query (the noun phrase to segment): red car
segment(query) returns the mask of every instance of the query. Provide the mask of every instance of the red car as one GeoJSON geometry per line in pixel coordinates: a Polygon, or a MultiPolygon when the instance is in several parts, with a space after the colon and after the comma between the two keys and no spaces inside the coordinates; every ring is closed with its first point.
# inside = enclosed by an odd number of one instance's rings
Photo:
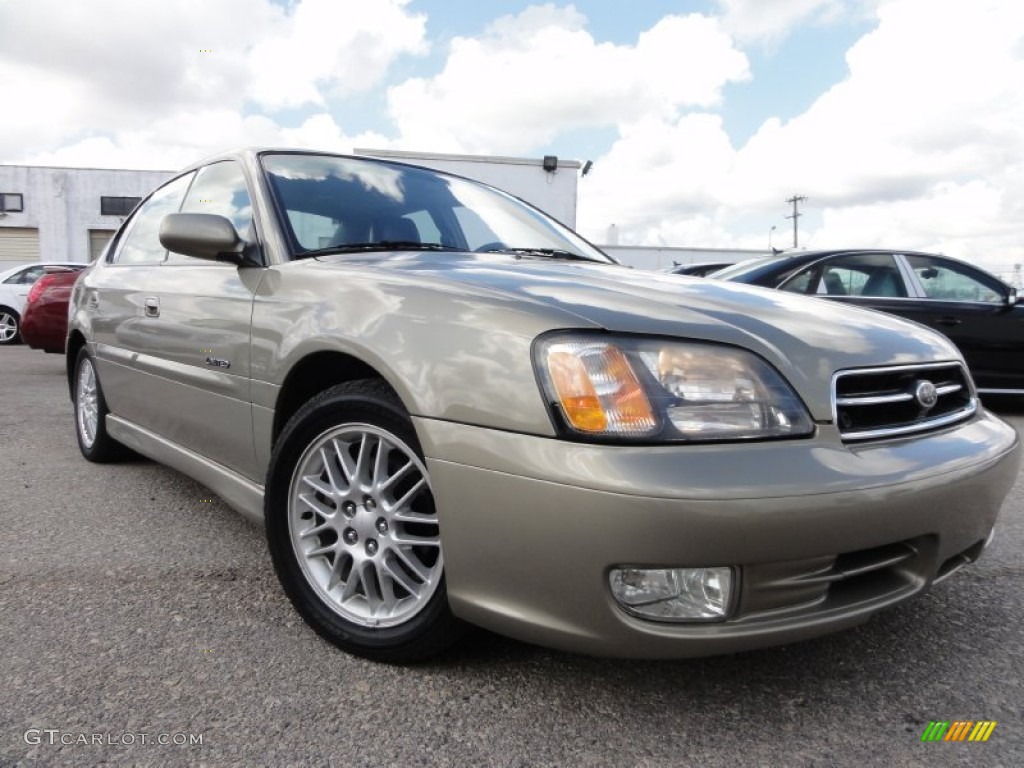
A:
{"type": "Polygon", "coordinates": [[[41,349],[50,353],[64,353],[67,333],[68,305],[73,285],[81,273],[81,269],[54,267],[48,267],[47,272],[34,283],[27,296],[25,308],[22,316],[20,333],[22,340],[34,349],[41,349]]]}

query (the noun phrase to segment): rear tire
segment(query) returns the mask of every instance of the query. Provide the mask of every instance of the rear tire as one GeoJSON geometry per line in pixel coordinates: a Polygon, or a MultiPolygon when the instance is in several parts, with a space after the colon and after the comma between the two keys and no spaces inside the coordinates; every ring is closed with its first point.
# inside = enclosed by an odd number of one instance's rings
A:
{"type": "Polygon", "coordinates": [[[265,498],[266,535],[275,570],[288,597],[305,621],[321,636],[347,652],[377,661],[408,663],[436,655],[458,640],[465,626],[451,614],[446,594],[440,532],[424,459],[410,419],[395,395],[382,381],[364,380],[334,386],[310,400],[291,418],[277,442],[271,462],[265,498]]]}
{"type": "Polygon", "coordinates": [[[129,457],[133,454],[127,447],[110,437],[106,429],[105,419],[109,411],[106,405],[93,360],[87,348],[83,346],[80,350],[76,359],[74,379],[74,395],[75,431],[81,453],[88,461],[96,463],[109,463],[129,457]]]}
{"type": "Polygon", "coordinates": [[[15,345],[21,342],[20,331],[20,317],[17,312],[6,307],[0,307],[0,345],[15,345]]]}

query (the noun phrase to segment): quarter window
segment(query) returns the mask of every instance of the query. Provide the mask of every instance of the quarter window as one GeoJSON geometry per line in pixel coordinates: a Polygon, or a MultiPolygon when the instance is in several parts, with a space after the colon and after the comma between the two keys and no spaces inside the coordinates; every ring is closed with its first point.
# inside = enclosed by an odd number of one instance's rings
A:
{"type": "Polygon", "coordinates": [[[128,224],[120,246],[113,260],[119,264],[153,263],[162,262],[166,256],[166,250],[159,241],[159,228],[164,217],[179,210],[183,197],[194,174],[190,173],[176,179],[156,191],[136,212],[128,224]]]}
{"type": "Polygon", "coordinates": [[[1000,303],[1004,301],[1004,291],[998,281],[966,265],[924,256],[906,256],[908,261],[916,274],[925,292],[926,298],[939,300],[987,303],[1000,303]]]}

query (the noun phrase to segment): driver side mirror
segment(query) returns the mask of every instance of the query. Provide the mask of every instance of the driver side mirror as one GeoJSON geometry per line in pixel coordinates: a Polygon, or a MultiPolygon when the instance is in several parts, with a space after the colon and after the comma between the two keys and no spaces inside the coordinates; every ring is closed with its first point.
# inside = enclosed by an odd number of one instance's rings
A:
{"type": "Polygon", "coordinates": [[[1018,302],[1018,296],[1016,287],[1011,287],[1006,297],[1006,302],[1007,306],[1011,307],[1015,306],[1018,302]]]}
{"type": "Polygon", "coordinates": [[[160,243],[170,251],[192,257],[214,261],[225,261],[241,265],[244,261],[243,253],[247,242],[239,236],[232,223],[225,217],[213,214],[193,213],[174,213],[166,215],[161,223],[159,234],[160,243]]]}

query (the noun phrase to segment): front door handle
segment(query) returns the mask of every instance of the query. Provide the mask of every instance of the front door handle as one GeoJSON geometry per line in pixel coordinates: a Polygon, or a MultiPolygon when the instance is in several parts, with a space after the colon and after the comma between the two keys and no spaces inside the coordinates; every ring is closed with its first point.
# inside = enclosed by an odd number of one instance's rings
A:
{"type": "Polygon", "coordinates": [[[962,320],[956,317],[952,316],[944,316],[938,318],[936,322],[941,325],[946,326],[956,326],[962,324],[962,320]]]}
{"type": "Polygon", "coordinates": [[[148,317],[159,317],[160,311],[159,299],[156,297],[147,297],[144,302],[145,310],[145,315],[148,317]]]}

